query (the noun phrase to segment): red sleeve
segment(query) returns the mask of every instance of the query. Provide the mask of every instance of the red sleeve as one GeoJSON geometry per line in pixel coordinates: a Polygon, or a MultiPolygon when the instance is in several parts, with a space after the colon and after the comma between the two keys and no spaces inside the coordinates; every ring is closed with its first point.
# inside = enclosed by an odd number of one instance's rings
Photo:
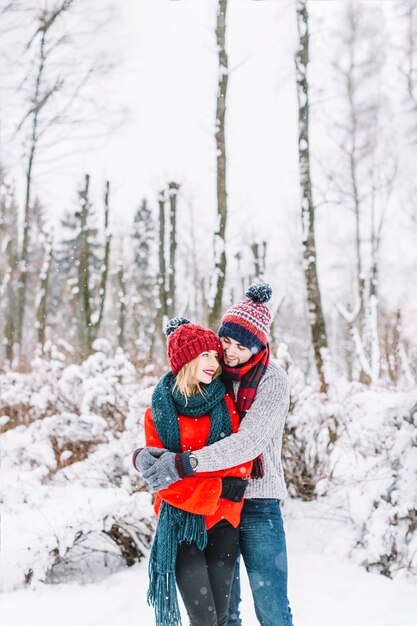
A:
{"type": "Polygon", "coordinates": [[[146,446],[153,447],[158,447],[163,448],[165,447],[159,437],[153,422],[152,415],[152,411],[151,407],[148,407],[145,413],[144,422],[145,438],[146,446]]]}

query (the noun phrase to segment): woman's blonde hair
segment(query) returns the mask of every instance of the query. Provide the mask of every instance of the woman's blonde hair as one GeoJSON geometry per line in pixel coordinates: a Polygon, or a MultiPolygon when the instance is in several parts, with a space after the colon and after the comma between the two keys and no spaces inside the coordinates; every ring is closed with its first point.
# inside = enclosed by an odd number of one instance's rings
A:
{"type": "MultiPolygon", "coordinates": [[[[176,376],[176,379],[174,389],[177,390],[187,398],[197,393],[204,395],[204,390],[201,386],[201,384],[196,375],[197,375],[199,356],[195,358],[182,367],[176,376]]],[[[212,381],[220,375],[222,370],[220,364],[219,364],[212,378],[212,381]]]]}

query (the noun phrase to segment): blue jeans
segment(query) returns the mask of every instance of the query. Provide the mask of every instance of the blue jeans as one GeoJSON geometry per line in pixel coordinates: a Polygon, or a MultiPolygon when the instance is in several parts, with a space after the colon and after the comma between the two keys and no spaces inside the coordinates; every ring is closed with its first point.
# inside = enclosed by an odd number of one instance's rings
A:
{"type": "MultiPolygon", "coordinates": [[[[292,616],[287,595],[287,559],[285,535],[279,503],[277,499],[247,499],[244,503],[241,518],[239,546],[246,568],[254,601],[256,616],[261,626],[292,626],[292,616]]],[[[229,608],[228,626],[242,626],[239,610],[240,596],[240,568],[237,560],[229,608]]]]}

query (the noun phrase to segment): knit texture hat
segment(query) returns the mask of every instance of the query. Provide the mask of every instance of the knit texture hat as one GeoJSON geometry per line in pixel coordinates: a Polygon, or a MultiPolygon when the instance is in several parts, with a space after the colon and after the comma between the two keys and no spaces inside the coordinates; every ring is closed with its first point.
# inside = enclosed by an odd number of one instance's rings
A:
{"type": "Polygon", "coordinates": [[[270,311],[265,303],[271,299],[272,293],[272,288],[266,283],[260,282],[252,284],[246,292],[246,298],[228,309],[222,319],[218,334],[220,337],[225,336],[230,337],[256,354],[267,345],[269,331],[272,320],[270,311]]]}
{"type": "Polygon", "coordinates": [[[192,323],[186,317],[178,317],[170,320],[167,325],[165,331],[168,337],[167,344],[167,350],[168,358],[172,372],[175,376],[180,371],[182,367],[205,351],[213,350],[217,351],[220,360],[222,356],[222,348],[221,343],[217,335],[211,330],[192,323]]]}

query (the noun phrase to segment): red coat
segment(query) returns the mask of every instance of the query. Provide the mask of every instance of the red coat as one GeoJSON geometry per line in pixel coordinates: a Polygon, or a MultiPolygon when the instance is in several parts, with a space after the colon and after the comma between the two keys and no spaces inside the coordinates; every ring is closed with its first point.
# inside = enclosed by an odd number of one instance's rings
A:
{"type": "MultiPolygon", "coordinates": [[[[194,476],[187,477],[156,493],[154,506],[156,515],[158,516],[161,501],[164,500],[177,508],[193,513],[205,515],[207,530],[223,518],[227,519],[234,527],[238,526],[243,502],[237,503],[221,498],[222,483],[221,477],[230,476],[242,478],[247,478],[250,474],[253,462],[248,462],[238,466],[215,472],[198,473],[194,476]]],[[[209,436],[210,424],[209,414],[198,418],[179,415],[180,442],[182,451],[193,451],[203,448],[206,444],[209,436]]],[[[147,446],[164,447],[156,431],[152,417],[151,406],[145,411],[145,437],[147,446]]],[[[232,432],[237,432],[239,425],[239,418],[232,398],[226,393],[225,398],[231,418],[232,432]]]]}

